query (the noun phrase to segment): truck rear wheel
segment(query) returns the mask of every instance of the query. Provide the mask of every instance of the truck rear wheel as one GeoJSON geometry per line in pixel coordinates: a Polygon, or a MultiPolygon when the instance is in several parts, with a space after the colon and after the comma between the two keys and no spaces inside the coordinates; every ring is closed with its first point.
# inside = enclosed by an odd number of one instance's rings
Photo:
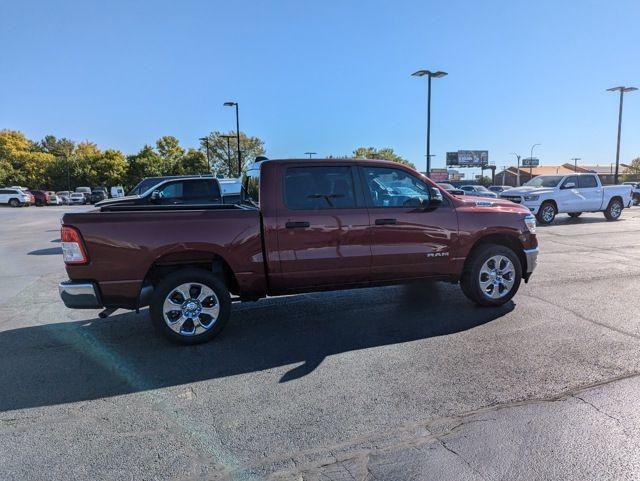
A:
{"type": "Polygon", "coordinates": [[[604,212],[604,215],[607,220],[618,220],[621,215],[623,209],[623,205],[621,200],[617,199],[612,199],[607,207],[604,212]]]}
{"type": "Polygon", "coordinates": [[[501,306],[510,300],[518,290],[522,277],[522,269],[519,258],[514,251],[505,246],[493,244],[487,244],[482,246],[475,251],[465,267],[460,283],[464,294],[475,303],[482,306],[501,306]]]}
{"type": "Polygon", "coordinates": [[[549,201],[545,201],[540,207],[536,217],[539,223],[545,225],[552,223],[554,219],[557,214],[557,210],[555,204],[549,201]]]}
{"type": "Polygon", "coordinates": [[[231,304],[229,292],[224,283],[212,273],[204,269],[192,268],[186,268],[167,275],[158,285],[154,291],[153,298],[150,305],[150,311],[152,323],[157,330],[171,341],[183,344],[197,344],[209,341],[222,331],[230,316],[231,304]]]}

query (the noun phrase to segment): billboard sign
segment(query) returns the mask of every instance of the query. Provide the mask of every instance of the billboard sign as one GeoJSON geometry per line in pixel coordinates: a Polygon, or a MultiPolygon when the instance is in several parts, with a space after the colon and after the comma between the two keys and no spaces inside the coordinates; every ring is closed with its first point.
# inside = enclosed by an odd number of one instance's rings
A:
{"type": "Polygon", "coordinates": [[[526,158],[522,159],[522,166],[525,167],[535,167],[539,166],[539,159],[537,158],[526,158]]]}
{"type": "Polygon", "coordinates": [[[449,178],[449,174],[447,170],[448,169],[444,169],[434,168],[435,169],[431,169],[429,177],[430,177],[430,179],[436,182],[446,182],[449,178]]]}
{"type": "Polygon", "coordinates": [[[460,150],[456,152],[447,152],[447,166],[472,167],[484,167],[488,166],[488,151],[480,150],[460,150]]]}

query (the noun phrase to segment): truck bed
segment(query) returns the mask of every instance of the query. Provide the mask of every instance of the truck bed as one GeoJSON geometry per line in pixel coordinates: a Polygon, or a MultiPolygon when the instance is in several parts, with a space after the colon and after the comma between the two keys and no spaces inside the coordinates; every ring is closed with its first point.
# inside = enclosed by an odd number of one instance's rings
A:
{"type": "Polygon", "coordinates": [[[70,213],[63,216],[63,225],[77,228],[81,233],[90,263],[83,265],[66,265],[70,279],[81,279],[97,283],[100,290],[103,306],[124,305],[135,309],[142,284],[153,266],[189,261],[208,263],[215,258],[222,258],[235,275],[235,281],[245,291],[264,291],[265,279],[262,250],[260,212],[255,208],[233,205],[183,206],[128,206],[136,209],[97,210],[85,213],[70,213]]]}

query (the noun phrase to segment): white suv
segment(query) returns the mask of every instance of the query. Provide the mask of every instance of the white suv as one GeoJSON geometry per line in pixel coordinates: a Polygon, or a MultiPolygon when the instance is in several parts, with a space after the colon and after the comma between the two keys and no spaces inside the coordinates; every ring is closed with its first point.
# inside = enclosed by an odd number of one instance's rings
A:
{"type": "Polygon", "coordinates": [[[30,198],[28,194],[17,188],[0,188],[0,204],[7,204],[13,207],[28,206],[30,201],[30,198]]]}

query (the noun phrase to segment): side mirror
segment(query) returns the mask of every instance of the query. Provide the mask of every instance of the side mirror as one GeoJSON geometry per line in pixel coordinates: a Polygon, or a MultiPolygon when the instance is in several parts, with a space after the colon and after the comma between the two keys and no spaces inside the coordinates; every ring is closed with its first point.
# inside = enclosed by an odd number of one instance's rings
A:
{"type": "Polygon", "coordinates": [[[152,202],[156,202],[160,200],[162,196],[159,190],[154,190],[151,195],[150,198],[150,199],[152,202]]]}
{"type": "Polygon", "coordinates": [[[570,189],[575,188],[576,184],[573,182],[568,182],[562,187],[566,189],[570,189]]]}
{"type": "Polygon", "coordinates": [[[428,202],[428,207],[435,207],[441,205],[443,202],[443,198],[442,193],[439,189],[435,187],[431,187],[430,192],[430,199],[428,202]]]}

